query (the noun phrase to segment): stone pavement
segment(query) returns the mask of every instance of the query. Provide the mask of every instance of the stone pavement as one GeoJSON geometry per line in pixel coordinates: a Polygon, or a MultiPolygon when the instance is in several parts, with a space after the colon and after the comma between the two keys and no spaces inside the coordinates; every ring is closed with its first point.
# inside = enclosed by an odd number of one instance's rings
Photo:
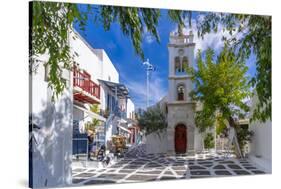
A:
{"type": "Polygon", "coordinates": [[[236,159],[232,156],[226,157],[225,154],[196,154],[195,156],[187,155],[150,154],[145,154],[143,145],[139,147],[131,150],[125,155],[127,156],[117,163],[106,168],[77,168],[73,169],[73,185],[103,184],[110,183],[125,183],[138,182],[162,180],[179,179],[187,179],[211,177],[231,176],[240,175],[248,175],[265,174],[266,172],[246,159],[236,159]]]}

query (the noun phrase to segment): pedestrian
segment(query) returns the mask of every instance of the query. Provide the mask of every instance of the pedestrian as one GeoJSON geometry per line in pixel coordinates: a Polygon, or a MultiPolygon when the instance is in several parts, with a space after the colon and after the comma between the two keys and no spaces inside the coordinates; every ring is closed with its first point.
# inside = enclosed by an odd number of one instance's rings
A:
{"type": "Polygon", "coordinates": [[[103,160],[105,156],[105,145],[102,145],[99,150],[97,155],[97,159],[100,161],[104,161],[103,160]]]}
{"type": "Polygon", "coordinates": [[[91,130],[87,130],[88,145],[88,160],[93,161],[93,159],[91,159],[91,155],[94,144],[95,146],[94,141],[94,132],[91,130]]]}

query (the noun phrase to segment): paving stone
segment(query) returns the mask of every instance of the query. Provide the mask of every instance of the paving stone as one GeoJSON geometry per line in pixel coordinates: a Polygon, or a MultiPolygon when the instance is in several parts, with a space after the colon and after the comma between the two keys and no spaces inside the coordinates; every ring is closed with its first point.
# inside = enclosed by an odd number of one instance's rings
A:
{"type": "Polygon", "coordinates": [[[138,173],[145,174],[155,174],[159,175],[162,171],[159,171],[155,170],[153,171],[137,171],[137,175],[138,173]]]}
{"type": "Polygon", "coordinates": [[[187,168],[183,166],[172,166],[171,168],[174,170],[186,170],[187,168]]]}
{"type": "Polygon", "coordinates": [[[208,167],[212,167],[214,165],[212,164],[206,164],[201,166],[208,167]]]}
{"type": "Polygon", "coordinates": [[[140,175],[134,174],[136,175],[133,175],[126,179],[127,180],[135,180],[140,181],[138,180],[145,181],[149,181],[154,180],[159,176],[149,175],[140,175]]]}
{"type": "Polygon", "coordinates": [[[170,171],[165,171],[164,174],[167,175],[172,175],[174,174],[170,171]]]}
{"type": "Polygon", "coordinates": [[[258,168],[251,166],[249,167],[245,167],[243,168],[250,170],[254,170],[258,168]]]}
{"type": "Polygon", "coordinates": [[[116,164],[112,166],[109,167],[112,168],[119,168],[123,166],[124,165],[118,164],[119,165],[116,164]]]}
{"type": "Polygon", "coordinates": [[[206,178],[211,176],[207,176],[205,175],[203,176],[190,176],[191,179],[206,178]]]}
{"type": "Polygon", "coordinates": [[[202,161],[204,162],[199,162],[197,163],[201,165],[210,164],[214,164],[212,162],[208,161],[202,161]]]}
{"type": "Polygon", "coordinates": [[[231,161],[221,161],[218,163],[223,164],[231,164],[235,162],[231,161]]]}
{"type": "Polygon", "coordinates": [[[246,171],[242,170],[232,170],[238,175],[250,175],[250,173],[246,171]]]}
{"type": "Polygon", "coordinates": [[[98,178],[105,178],[113,180],[118,180],[123,178],[128,174],[101,174],[103,175],[99,175],[98,178]]]}
{"type": "Polygon", "coordinates": [[[86,180],[87,179],[72,179],[72,183],[75,184],[80,183],[86,180]]]}
{"type": "Polygon", "coordinates": [[[82,173],[75,176],[76,177],[91,177],[95,175],[96,174],[90,173],[82,173]]]}
{"type": "Polygon", "coordinates": [[[191,175],[210,175],[210,172],[208,171],[190,171],[191,175]]]}
{"type": "Polygon", "coordinates": [[[228,167],[232,169],[243,169],[241,167],[235,164],[227,164],[228,167]]]}
{"type": "Polygon", "coordinates": [[[83,184],[85,185],[100,184],[112,184],[117,182],[110,180],[91,180],[83,184]]]}
{"type": "Polygon", "coordinates": [[[72,171],[78,172],[82,172],[86,170],[87,169],[78,168],[76,169],[75,169],[72,171]]]}
{"type": "Polygon", "coordinates": [[[87,170],[87,172],[96,172],[98,170],[96,169],[91,169],[87,170]]]}
{"type": "Polygon", "coordinates": [[[240,163],[243,163],[241,164],[246,163],[250,163],[247,161],[240,161],[240,163]]]}
{"type": "Polygon", "coordinates": [[[241,164],[245,167],[246,166],[247,167],[251,167],[252,165],[248,163],[246,164],[241,164]]]}
{"type": "Polygon", "coordinates": [[[122,169],[118,171],[120,172],[118,173],[130,173],[136,171],[132,169],[122,169]]]}
{"type": "Polygon", "coordinates": [[[212,168],[214,169],[225,169],[225,166],[221,165],[217,165],[212,168]]]}
{"type": "Polygon", "coordinates": [[[178,179],[176,177],[166,176],[164,176],[159,179],[161,180],[171,180],[178,179]]]}
{"type": "Polygon", "coordinates": [[[137,169],[141,167],[142,166],[132,165],[128,165],[123,168],[125,169],[137,169]]]}
{"type": "Polygon", "coordinates": [[[191,170],[200,169],[206,169],[206,168],[199,166],[193,165],[195,166],[191,166],[187,167],[191,170]]]}
{"type": "Polygon", "coordinates": [[[186,174],[186,171],[174,171],[178,174],[176,175],[182,176],[186,174]]]}
{"type": "Polygon", "coordinates": [[[107,171],[106,170],[106,169],[101,169],[96,171],[100,173],[101,172],[107,171]]]}
{"type": "Polygon", "coordinates": [[[267,174],[263,171],[257,170],[251,170],[252,173],[257,174],[267,174]]]}
{"type": "Polygon", "coordinates": [[[144,167],[162,167],[162,165],[156,164],[148,164],[144,167]]]}
{"type": "Polygon", "coordinates": [[[107,170],[108,173],[115,172],[117,170],[115,169],[110,169],[112,170],[107,170]]]}
{"type": "Polygon", "coordinates": [[[218,175],[233,175],[229,172],[224,170],[225,171],[218,170],[220,171],[215,171],[215,174],[218,175]]]}

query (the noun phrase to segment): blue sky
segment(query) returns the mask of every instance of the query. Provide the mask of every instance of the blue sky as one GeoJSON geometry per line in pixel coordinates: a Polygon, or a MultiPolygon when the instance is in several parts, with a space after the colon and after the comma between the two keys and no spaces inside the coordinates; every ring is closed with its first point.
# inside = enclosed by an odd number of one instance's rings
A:
{"type": "MultiPolygon", "coordinates": [[[[93,48],[97,48],[104,49],[114,65],[119,72],[120,82],[126,85],[129,89],[130,95],[137,108],[145,108],[146,102],[146,74],[145,69],[140,58],[135,54],[133,46],[129,38],[122,33],[118,24],[112,24],[109,31],[104,31],[104,30],[101,24],[96,24],[90,19],[88,22],[84,31],[79,30],[79,27],[75,26],[75,28],[93,48]]],[[[157,43],[155,39],[149,33],[145,32],[143,38],[142,48],[146,59],[148,58],[150,62],[156,67],[156,71],[152,73],[150,85],[150,104],[154,104],[167,94],[168,86],[168,51],[167,46],[169,38],[169,33],[176,30],[177,26],[171,22],[167,15],[165,9],[163,11],[157,28],[160,36],[160,43],[157,43]]],[[[217,33],[212,33],[205,36],[204,40],[200,39],[195,36],[196,50],[200,49],[205,50],[209,47],[213,47],[217,53],[224,44],[220,40],[224,32],[219,32],[217,33]]],[[[254,56],[251,56],[247,63],[246,63],[250,68],[247,74],[252,76],[255,72],[254,61],[254,56]]],[[[196,20],[201,18],[197,14],[193,14],[192,23],[193,32],[196,34],[196,20]]],[[[183,32],[187,32],[190,29],[187,29],[183,32]]]]}

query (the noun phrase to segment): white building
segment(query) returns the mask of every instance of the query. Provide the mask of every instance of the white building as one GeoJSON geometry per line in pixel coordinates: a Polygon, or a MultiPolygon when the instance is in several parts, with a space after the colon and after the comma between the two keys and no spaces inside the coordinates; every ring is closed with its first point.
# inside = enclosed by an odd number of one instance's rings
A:
{"type": "MultiPolygon", "coordinates": [[[[253,131],[255,133],[254,134],[250,143],[249,150],[249,158],[256,163],[265,169],[268,173],[272,173],[272,123],[269,119],[264,123],[257,121],[251,122],[249,125],[249,130],[253,131]]],[[[252,100],[252,105],[251,110],[253,111],[256,105],[258,100],[256,95],[255,94],[252,100]]]]}
{"type": "Polygon", "coordinates": [[[168,126],[166,131],[162,133],[161,137],[159,137],[155,134],[153,134],[146,136],[147,148],[147,153],[193,153],[197,151],[201,151],[203,147],[201,134],[199,134],[195,125],[194,115],[196,103],[192,101],[189,95],[193,88],[191,77],[186,72],[184,68],[187,66],[194,66],[194,52],[195,44],[193,41],[193,35],[191,31],[188,36],[181,33],[170,33],[170,40],[168,45],[169,55],[169,77],[168,75],[169,86],[168,95],[160,101],[161,107],[167,114],[167,118],[168,126]]]}
{"type": "Polygon", "coordinates": [[[130,113],[134,111],[134,106],[131,100],[127,107],[128,95],[128,90],[124,85],[119,83],[119,74],[104,50],[100,49],[93,49],[81,36],[70,30],[69,44],[72,52],[77,55],[75,59],[76,64],[73,70],[62,70],[62,76],[66,81],[66,89],[56,101],[52,102],[52,92],[48,85],[48,74],[49,68],[43,64],[48,61],[48,55],[41,55],[38,57],[39,63],[32,66],[37,67],[37,71],[30,74],[30,135],[31,139],[30,148],[30,183],[32,187],[53,187],[66,186],[72,184],[73,127],[73,123],[77,123],[81,126],[79,130],[83,131],[84,122],[85,123],[93,118],[99,119],[101,122],[100,128],[102,128],[104,133],[104,139],[110,140],[110,137],[115,134],[118,126],[117,121],[123,117],[127,119],[127,108],[130,113]],[[93,104],[98,104],[101,110],[101,114],[90,112],[89,107],[93,104]],[[107,118],[104,116],[107,109],[109,114],[107,118]],[[72,37],[76,36],[75,41],[72,37]]]}
{"type": "Polygon", "coordinates": [[[67,70],[63,70],[62,75],[67,82],[67,87],[59,98],[54,103],[52,100],[52,90],[48,86],[48,67],[43,65],[48,59],[48,55],[43,55],[38,57],[39,63],[33,66],[37,67],[36,73],[31,73],[29,82],[30,82],[29,88],[30,92],[29,96],[30,120],[30,152],[29,156],[30,160],[30,186],[35,187],[51,187],[66,186],[72,183],[72,171],[71,167],[72,159],[72,116],[73,118],[72,107],[73,98],[72,95],[72,76],[71,72],[67,70]]]}

